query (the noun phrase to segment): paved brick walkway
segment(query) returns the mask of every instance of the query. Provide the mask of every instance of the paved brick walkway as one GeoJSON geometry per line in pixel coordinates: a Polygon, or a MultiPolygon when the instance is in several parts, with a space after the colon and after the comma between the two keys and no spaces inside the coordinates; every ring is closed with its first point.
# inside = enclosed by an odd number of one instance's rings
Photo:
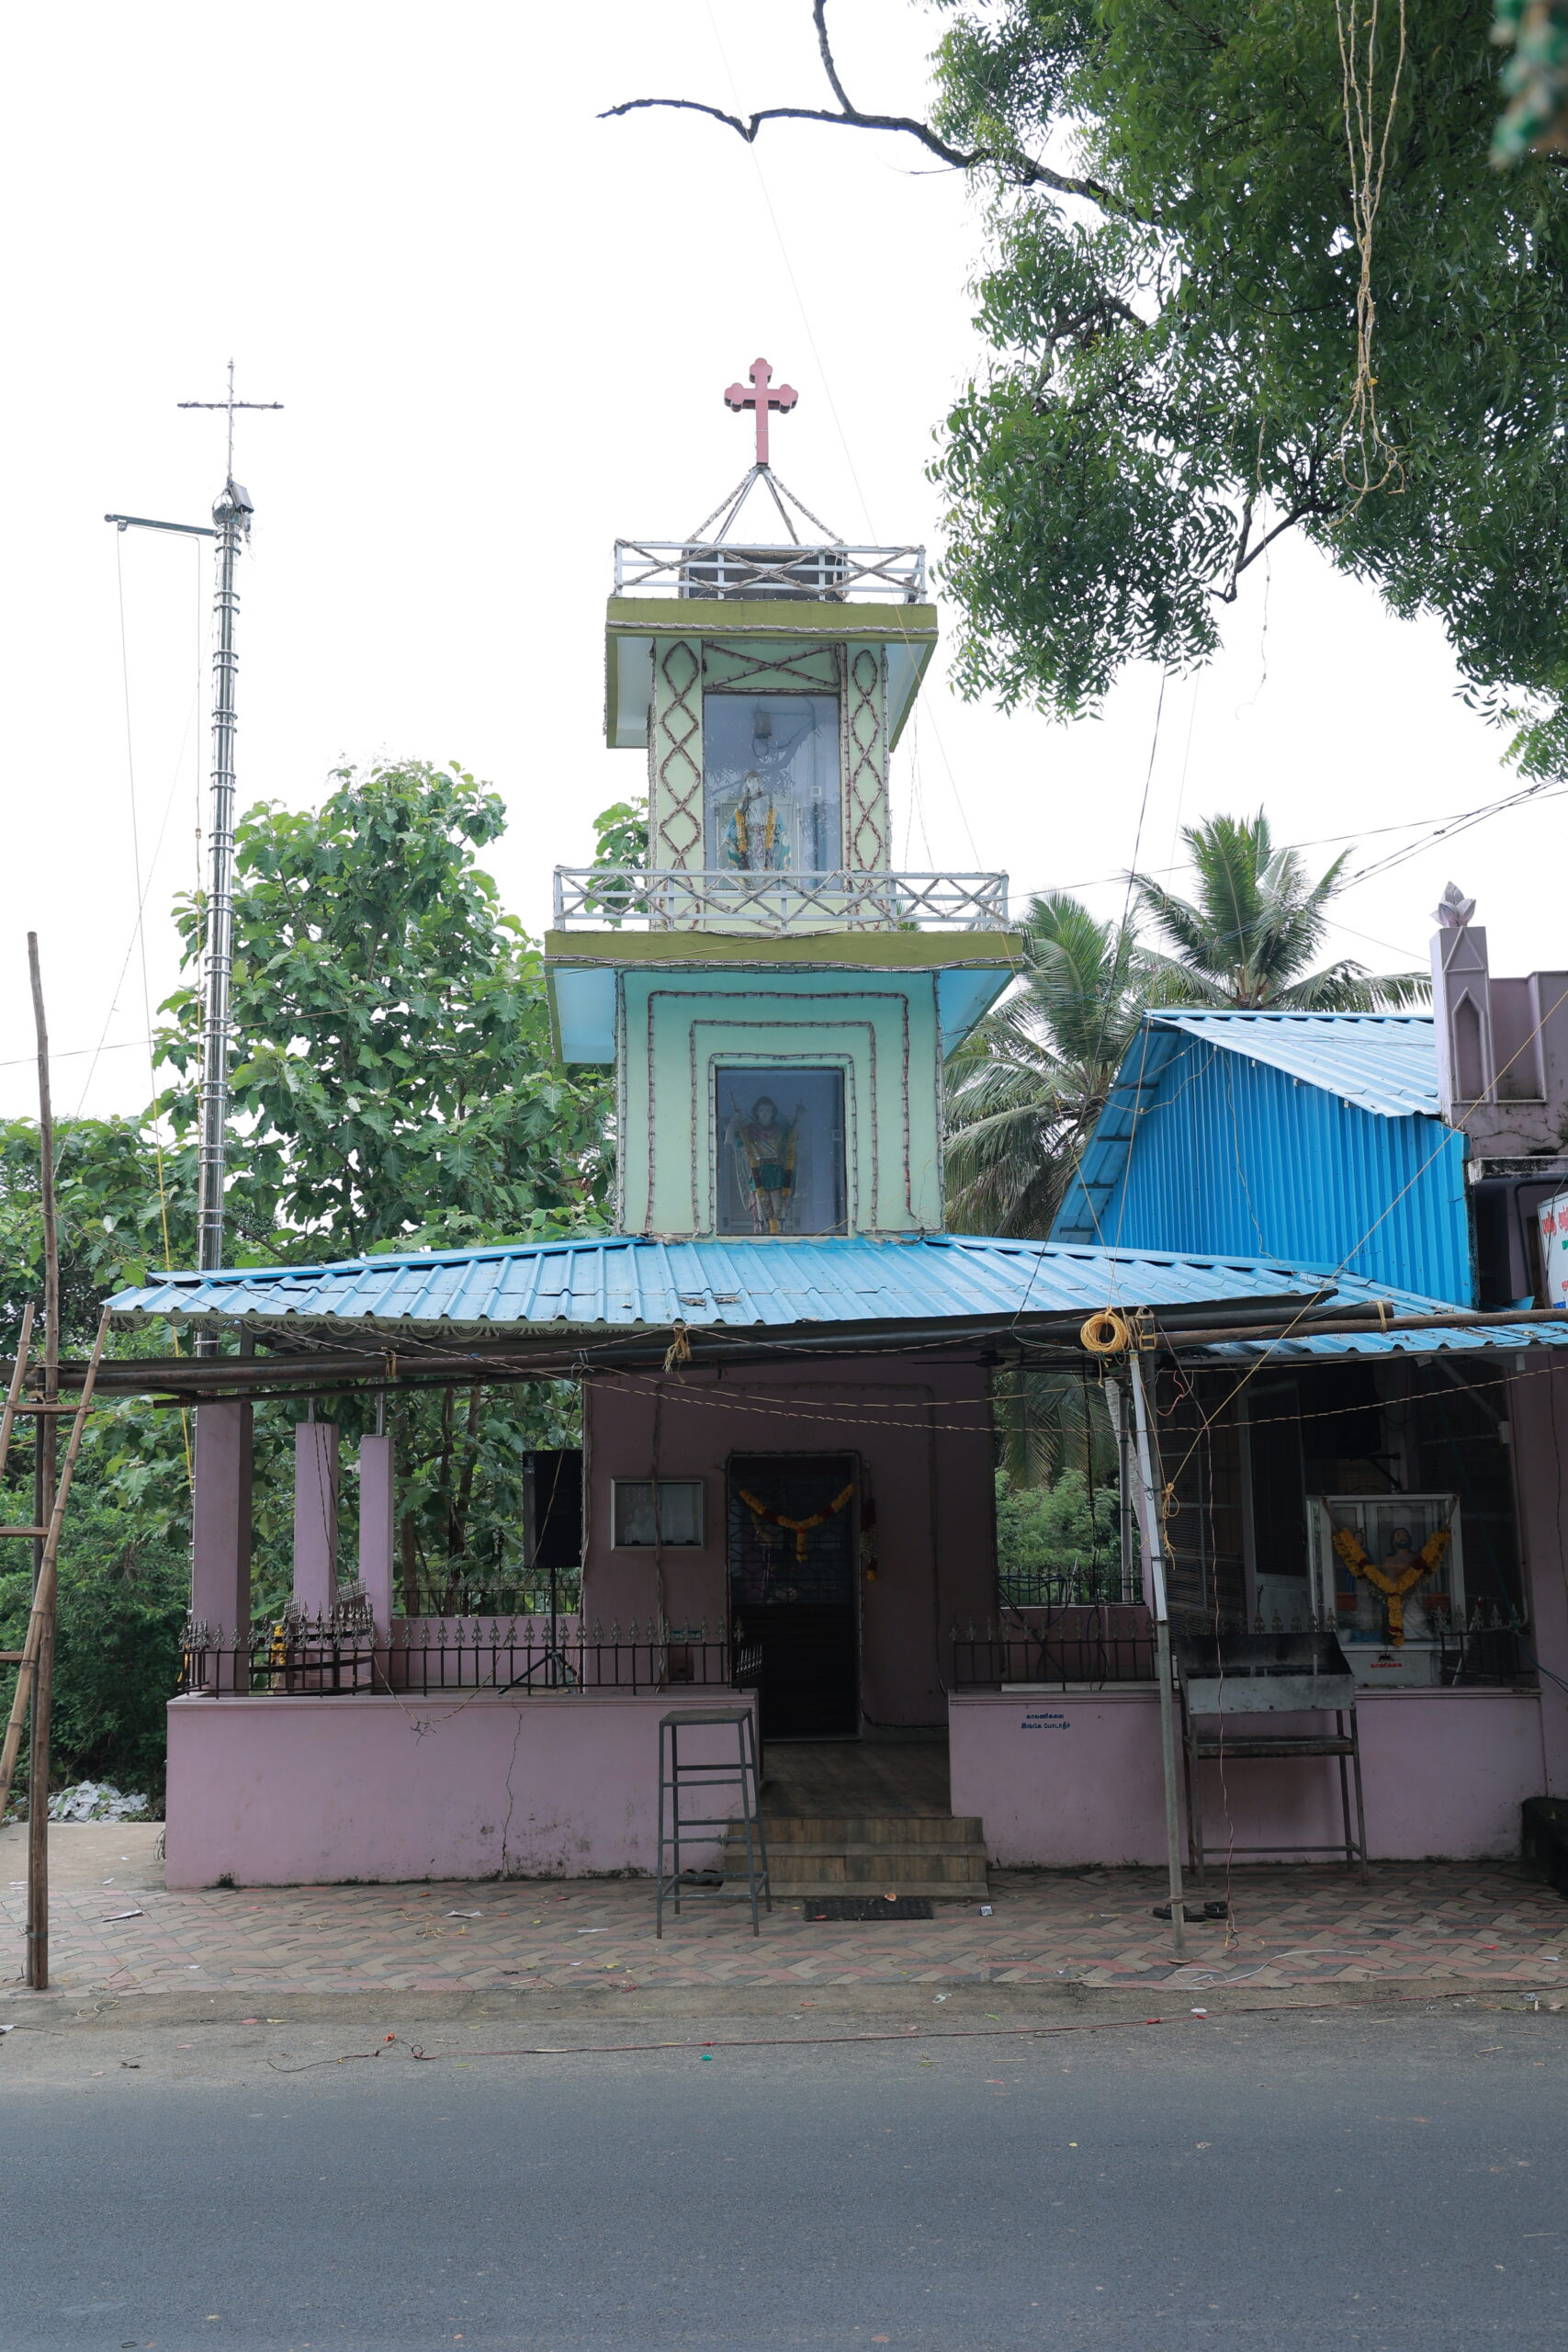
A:
{"type": "MultiPolygon", "coordinates": [[[[368,1987],[423,1993],[581,1985],[593,1978],[626,1988],[943,1984],[1247,1985],[1253,1988],[1468,1978],[1531,1985],[1568,1984],[1568,1904],[1507,1865],[1375,1866],[1367,1890],[1342,1871],[1316,1868],[1236,1871],[1231,1922],[1190,1927],[1187,1965],[1173,1966],[1167,1927],[1151,1916],[1164,1891],[1157,1872],[994,1873],[991,1917],[971,1902],[941,1907],[931,1923],[817,1924],[795,1903],[780,1905],[755,1940],[739,1906],[708,1907],[668,1922],[662,1943],[654,1941],[651,1885],[645,1880],[165,1891],[155,1855],[156,1831],[138,1826],[68,1825],[52,1833],[52,1959],[55,1982],[65,1992],[321,1992],[368,1987]]],[[[14,1990],[20,1966],[25,1831],[0,1830],[0,1906],[8,1923],[0,1988],[14,1990]]]]}

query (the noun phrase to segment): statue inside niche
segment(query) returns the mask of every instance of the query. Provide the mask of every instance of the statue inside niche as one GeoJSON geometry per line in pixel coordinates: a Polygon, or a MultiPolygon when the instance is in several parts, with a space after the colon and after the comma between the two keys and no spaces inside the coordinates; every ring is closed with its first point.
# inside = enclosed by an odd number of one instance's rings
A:
{"type": "Polygon", "coordinates": [[[794,1117],[786,1123],[772,1097],[759,1096],[749,1117],[738,1117],[731,1121],[731,1145],[737,1155],[739,1187],[757,1233],[776,1235],[786,1229],[795,1190],[799,1121],[806,1106],[797,1103],[794,1117]]]}
{"type": "Polygon", "coordinates": [[[1430,1571],[1414,1545],[1410,1528],[1398,1524],[1390,1530],[1388,1539],[1389,1549],[1380,1564],[1384,1577],[1395,1585],[1409,1584],[1403,1597],[1402,1623],[1404,1638],[1415,1640],[1426,1639],[1428,1632],[1427,1614],[1420,1584],[1430,1571]],[[1416,1582],[1409,1583],[1413,1574],[1416,1582]]]}
{"type": "Polygon", "coordinates": [[[796,756],[818,730],[818,719],[811,697],[778,697],[780,705],[797,700],[804,706],[798,714],[758,701],[751,710],[749,735],[730,712],[714,713],[714,703],[735,703],[737,697],[710,697],[708,726],[716,759],[722,760],[728,736],[732,758],[738,751],[746,762],[723,830],[722,842],[724,864],[741,872],[785,871],[799,864],[802,778],[796,772],[796,756]]]}
{"type": "Polygon", "coordinates": [[[790,863],[785,822],[774,795],[765,787],[755,770],[746,773],[725,832],[724,850],[727,865],[742,872],[786,870],[790,863]]]}

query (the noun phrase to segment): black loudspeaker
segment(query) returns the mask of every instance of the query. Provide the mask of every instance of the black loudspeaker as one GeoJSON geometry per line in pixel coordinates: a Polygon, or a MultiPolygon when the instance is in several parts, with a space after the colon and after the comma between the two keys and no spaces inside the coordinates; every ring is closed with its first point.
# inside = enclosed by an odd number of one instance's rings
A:
{"type": "Polygon", "coordinates": [[[528,1450],[524,1461],[524,1558],[527,1570],[557,1571],[580,1566],[582,1548],[582,1451],[576,1449],[528,1450]]]}

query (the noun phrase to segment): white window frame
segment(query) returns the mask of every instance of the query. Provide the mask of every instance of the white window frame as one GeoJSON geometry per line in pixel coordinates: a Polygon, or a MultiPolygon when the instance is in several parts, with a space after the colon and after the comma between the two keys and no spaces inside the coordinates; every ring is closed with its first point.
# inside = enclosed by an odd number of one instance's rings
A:
{"type": "MultiPolygon", "coordinates": [[[[611,1482],[611,1517],[612,1550],[650,1551],[656,1548],[703,1549],[705,1544],[705,1482],[702,1477],[649,1478],[613,1478],[611,1482]],[[660,1490],[677,1487],[696,1489],[696,1534],[693,1537],[660,1536],[647,1543],[623,1543],[620,1532],[620,1497],[623,1489],[636,1487],[660,1490]]],[[[656,1524],[658,1524],[656,1494],[656,1524]]]]}

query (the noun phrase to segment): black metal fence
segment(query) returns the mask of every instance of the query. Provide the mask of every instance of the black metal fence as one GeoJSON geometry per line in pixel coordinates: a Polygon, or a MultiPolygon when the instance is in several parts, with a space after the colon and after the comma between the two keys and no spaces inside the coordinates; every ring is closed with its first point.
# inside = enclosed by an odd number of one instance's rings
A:
{"type": "Polygon", "coordinates": [[[1141,1604],[1071,1604],[1026,1611],[1022,1607],[1006,1611],[1001,1619],[951,1629],[952,1686],[956,1690],[998,1689],[1004,1684],[1069,1686],[1149,1683],[1155,1679],[1154,1641],[1148,1612],[1141,1604]]]}
{"type": "Polygon", "coordinates": [[[1121,1564],[1115,1561],[1081,1562],[1066,1570],[1012,1566],[998,1569],[998,1595],[1004,1608],[1063,1608],[1079,1605],[1121,1605],[1125,1600],[1140,1598],[1136,1587],[1131,1596],[1123,1594],[1121,1564]]]}
{"type": "MultiPolygon", "coordinates": [[[[951,1687],[960,1692],[1022,1684],[1061,1689],[1153,1683],[1156,1675],[1154,1633],[1148,1611],[1142,1604],[1069,1605],[1005,1611],[999,1620],[950,1629],[951,1687]]],[[[1537,1668],[1529,1625],[1478,1603],[1466,1622],[1451,1625],[1442,1619],[1430,1620],[1423,1643],[1362,1645],[1346,1638],[1336,1619],[1309,1616],[1239,1619],[1172,1613],[1172,1634],[1334,1632],[1339,1634],[1353,1668],[1359,1657],[1376,1660],[1359,1678],[1364,1687],[1511,1688],[1536,1684],[1537,1668]]]]}
{"type": "Polygon", "coordinates": [[[229,1696],[315,1696],[383,1692],[413,1694],[486,1690],[528,1694],[571,1690],[655,1690],[694,1686],[733,1689],[729,1644],[701,1627],[585,1625],[578,1618],[461,1618],[398,1620],[383,1632],[363,1616],[316,1618],[292,1613],[238,1636],[197,1623],[187,1625],[183,1646],[180,1695],[229,1696]]]}

